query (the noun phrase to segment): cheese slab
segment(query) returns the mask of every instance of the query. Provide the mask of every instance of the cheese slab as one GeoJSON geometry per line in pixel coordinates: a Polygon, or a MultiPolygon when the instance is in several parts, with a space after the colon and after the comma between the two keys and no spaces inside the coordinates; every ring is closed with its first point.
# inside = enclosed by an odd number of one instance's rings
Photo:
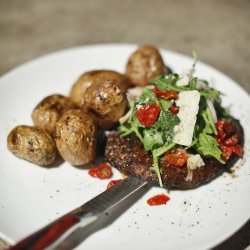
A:
{"type": "Polygon", "coordinates": [[[174,135],[173,142],[184,146],[189,146],[192,142],[193,134],[199,108],[200,95],[199,91],[195,90],[180,92],[177,104],[179,107],[179,113],[176,115],[180,118],[180,123],[174,127],[174,135]]]}

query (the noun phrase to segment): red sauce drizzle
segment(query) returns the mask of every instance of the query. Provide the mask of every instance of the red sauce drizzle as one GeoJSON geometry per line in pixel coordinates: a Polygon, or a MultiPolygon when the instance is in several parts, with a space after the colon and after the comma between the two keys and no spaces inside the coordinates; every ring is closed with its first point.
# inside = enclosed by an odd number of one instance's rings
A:
{"type": "Polygon", "coordinates": [[[167,203],[170,199],[171,198],[164,194],[158,194],[160,195],[156,195],[152,197],[147,200],[148,205],[153,206],[158,205],[162,205],[167,203]]]}

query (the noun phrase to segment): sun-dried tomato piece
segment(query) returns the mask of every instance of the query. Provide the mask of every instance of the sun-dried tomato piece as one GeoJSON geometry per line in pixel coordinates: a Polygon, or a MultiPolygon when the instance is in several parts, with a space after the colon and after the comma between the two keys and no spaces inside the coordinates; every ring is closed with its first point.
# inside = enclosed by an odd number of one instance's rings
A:
{"type": "Polygon", "coordinates": [[[153,90],[153,91],[157,97],[167,100],[172,99],[177,99],[178,97],[178,93],[174,91],[163,90],[159,90],[159,89],[155,87],[153,90]]]}
{"type": "Polygon", "coordinates": [[[175,115],[178,114],[179,110],[179,106],[177,106],[175,102],[174,102],[172,106],[171,106],[169,110],[170,110],[171,113],[175,115]]]}
{"type": "Polygon", "coordinates": [[[235,134],[233,135],[228,138],[224,140],[223,144],[226,146],[234,146],[238,144],[239,140],[238,136],[235,134]]]}
{"type": "Polygon", "coordinates": [[[188,157],[188,153],[185,151],[180,149],[176,149],[172,151],[168,151],[165,153],[165,157],[167,161],[175,166],[180,167],[182,167],[187,161],[188,157]]]}
{"type": "Polygon", "coordinates": [[[108,163],[104,163],[96,167],[92,167],[88,172],[92,177],[96,177],[100,179],[107,179],[111,177],[112,175],[112,170],[110,166],[109,167],[108,163]]]}
{"type": "Polygon", "coordinates": [[[159,115],[161,109],[159,105],[155,104],[148,104],[150,105],[146,105],[137,110],[136,116],[139,121],[143,126],[148,127],[152,126],[156,121],[159,115]]]}

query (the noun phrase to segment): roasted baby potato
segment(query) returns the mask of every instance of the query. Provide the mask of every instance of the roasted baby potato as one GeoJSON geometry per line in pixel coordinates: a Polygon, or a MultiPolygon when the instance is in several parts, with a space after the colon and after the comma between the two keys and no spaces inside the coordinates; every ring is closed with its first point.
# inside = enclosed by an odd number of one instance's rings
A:
{"type": "Polygon", "coordinates": [[[164,64],[163,60],[157,48],[150,46],[140,46],[129,58],[126,68],[126,72],[125,74],[131,84],[137,86],[144,86],[148,84],[151,79],[157,76],[165,74],[167,69],[164,64]]]}
{"type": "Polygon", "coordinates": [[[35,108],[32,113],[32,118],[33,122],[36,127],[41,128],[47,131],[50,135],[54,135],[55,131],[56,123],[61,116],[65,111],[73,108],[77,106],[72,102],[70,98],[58,94],[54,94],[47,97],[42,100],[35,108]]]}
{"type": "Polygon", "coordinates": [[[55,143],[49,134],[45,131],[41,129],[29,126],[21,125],[14,128],[9,134],[7,140],[7,146],[10,152],[12,152],[16,156],[41,166],[47,166],[51,164],[55,161],[57,152],[55,143]]]}
{"type": "Polygon", "coordinates": [[[101,129],[110,129],[118,122],[119,118],[123,116],[126,110],[127,106],[127,102],[126,93],[124,89],[120,85],[115,82],[109,81],[103,82],[97,82],[93,84],[87,89],[85,93],[84,98],[83,110],[91,115],[95,120],[98,124],[101,129]]]}
{"type": "Polygon", "coordinates": [[[96,122],[90,116],[79,109],[73,109],[65,112],[58,121],[56,127],[56,134],[55,139],[57,148],[62,158],[68,162],[73,165],[83,165],[88,163],[94,160],[96,152],[96,139],[97,129],[96,122]]]}
{"type": "Polygon", "coordinates": [[[93,84],[99,84],[108,83],[106,82],[114,83],[119,86],[119,87],[125,91],[128,87],[127,82],[125,76],[121,74],[114,71],[106,70],[93,70],[95,71],[91,71],[87,72],[80,76],[80,77],[73,85],[70,93],[70,97],[73,101],[75,103],[80,106],[82,106],[84,102],[84,96],[87,89],[93,84]]]}

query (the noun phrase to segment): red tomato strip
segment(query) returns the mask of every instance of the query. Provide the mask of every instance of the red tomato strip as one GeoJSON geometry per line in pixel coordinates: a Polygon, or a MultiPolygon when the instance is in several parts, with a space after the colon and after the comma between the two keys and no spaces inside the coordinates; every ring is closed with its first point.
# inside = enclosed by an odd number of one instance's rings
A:
{"type": "Polygon", "coordinates": [[[231,156],[233,153],[240,157],[243,155],[244,151],[241,145],[239,143],[238,145],[239,139],[238,134],[234,133],[233,126],[228,122],[224,120],[219,120],[216,124],[216,129],[217,127],[218,135],[214,137],[218,143],[223,154],[223,158],[227,161],[231,156]]]}
{"type": "Polygon", "coordinates": [[[92,167],[88,172],[90,176],[95,177],[101,179],[107,179],[111,177],[112,175],[112,170],[110,166],[106,163],[104,163],[96,167],[92,167]]]}
{"type": "Polygon", "coordinates": [[[155,87],[153,90],[153,91],[157,97],[167,100],[172,99],[177,99],[178,97],[178,93],[174,91],[163,90],[159,90],[159,89],[155,87]]]}
{"type": "Polygon", "coordinates": [[[224,140],[224,145],[227,146],[234,146],[238,144],[239,140],[238,136],[235,134],[233,135],[228,138],[224,140]]]}
{"type": "Polygon", "coordinates": [[[150,104],[142,107],[139,110],[138,109],[136,114],[137,118],[142,125],[146,127],[149,127],[153,125],[156,121],[160,112],[160,106],[156,104],[150,104]]]}
{"type": "Polygon", "coordinates": [[[167,203],[170,199],[170,197],[168,197],[168,196],[164,194],[159,194],[161,195],[156,195],[152,197],[147,200],[148,205],[153,206],[158,205],[162,205],[167,203]]]}

